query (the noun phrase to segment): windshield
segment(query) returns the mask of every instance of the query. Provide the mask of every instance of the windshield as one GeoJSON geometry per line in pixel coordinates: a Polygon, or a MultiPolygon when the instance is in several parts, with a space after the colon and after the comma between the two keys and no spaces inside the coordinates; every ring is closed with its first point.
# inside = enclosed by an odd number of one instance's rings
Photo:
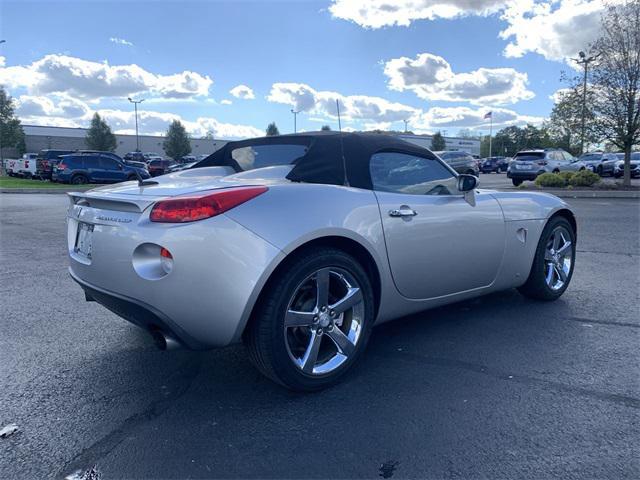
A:
{"type": "Polygon", "coordinates": [[[545,157],[545,152],[519,152],[515,155],[514,159],[522,161],[531,161],[536,159],[540,159],[545,157]]]}

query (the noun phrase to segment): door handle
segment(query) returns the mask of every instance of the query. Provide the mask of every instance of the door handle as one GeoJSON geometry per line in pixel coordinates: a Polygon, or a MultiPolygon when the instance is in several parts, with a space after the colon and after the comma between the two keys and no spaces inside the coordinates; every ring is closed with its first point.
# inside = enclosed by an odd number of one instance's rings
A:
{"type": "Polygon", "coordinates": [[[393,209],[388,212],[389,216],[394,217],[407,217],[416,216],[417,212],[407,206],[402,206],[398,209],[393,209]]]}

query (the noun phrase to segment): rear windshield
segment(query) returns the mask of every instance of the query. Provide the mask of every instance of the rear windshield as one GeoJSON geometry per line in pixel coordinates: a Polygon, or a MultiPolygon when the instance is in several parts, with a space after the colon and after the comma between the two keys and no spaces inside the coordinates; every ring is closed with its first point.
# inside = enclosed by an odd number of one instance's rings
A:
{"type": "Polygon", "coordinates": [[[514,158],[518,160],[527,160],[540,159],[545,157],[545,152],[518,152],[515,156],[514,158]]]}
{"type": "Polygon", "coordinates": [[[307,151],[307,146],[294,144],[272,144],[268,145],[256,145],[236,148],[231,151],[231,156],[244,171],[248,170],[273,166],[291,164],[297,159],[305,155],[307,151]]]}

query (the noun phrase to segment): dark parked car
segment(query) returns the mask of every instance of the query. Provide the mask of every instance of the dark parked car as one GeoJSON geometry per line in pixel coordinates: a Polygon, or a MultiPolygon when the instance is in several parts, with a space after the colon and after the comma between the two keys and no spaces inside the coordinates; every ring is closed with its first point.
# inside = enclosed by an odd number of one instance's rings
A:
{"type": "Polygon", "coordinates": [[[144,169],[130,166],[112,157],[111,154],[99,153],[76,153],[62,156],[60,161],[55,165],[52,177],[52,180],[64,183],[81,184],[92,183],[112,183],[138,179],[138,173],[141,178],[146,179],[150,177],[149,173],[144,169]]]}
{"type": "Polygon", "coordinates": [[[62,150],[44,149],[39,152],[36,161],[36,176],[44,180],[46,179],[50,180],[52,177],[53,166],[60,160],[60,156],[72,153],[74,152],[70,150],[62,150]]]}
{"type": "Polygon", "coordinates": [[[126,153],[123,157],[125,161],[129,161],[146,162],[146,160],[145,156],[142,152],[138,151],[133,151],[135,152],[130,152],[126,153]]]}
{"type": "Polygon", "coordinates": [[[151,176],[157,176],[162,175],[169,172],[169,168],[177,164],[171,160],[153,160],[148,163],[148,171],[151,176]]]}
{"type": "Polygon", "coordinates": [[[469,153],[461,151],[441,151],[439,152],[433,152],[438,156],[458,173],[479,176],[479,169],[476,161],[469,153]]]}
{"type": "Polygon", "coordinates": [[[496,172],[494,173],[506,172],[508,167],[508,160],[506,157],[498,156],[484,158],[480,167],[482,173],[489,173],[496,172]]]}

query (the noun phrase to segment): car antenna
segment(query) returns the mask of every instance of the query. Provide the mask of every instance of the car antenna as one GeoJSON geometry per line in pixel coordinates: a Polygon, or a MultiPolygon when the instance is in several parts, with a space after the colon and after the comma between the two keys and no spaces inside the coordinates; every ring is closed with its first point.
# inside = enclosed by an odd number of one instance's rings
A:
{"type": "Polygon", "coordinates": [[[144,180],[138,171],[134,166],[134,172],[137,178],[138,184],[140,187],[144,186],[153,185],[157,185],[160,183],[159,182],[151,180],[144,180]]]}
{"type": "Polygon", "coordinates": [[[344,149],[343,136],[341,128],[341,121],[340,112],[339,101],[336,97],[336,102],[338,121],[340,140],[342,160],[343,164],[344,180],[344,185],[349,186],[346,167],[346,161],[344,153],[344,149]]]}

